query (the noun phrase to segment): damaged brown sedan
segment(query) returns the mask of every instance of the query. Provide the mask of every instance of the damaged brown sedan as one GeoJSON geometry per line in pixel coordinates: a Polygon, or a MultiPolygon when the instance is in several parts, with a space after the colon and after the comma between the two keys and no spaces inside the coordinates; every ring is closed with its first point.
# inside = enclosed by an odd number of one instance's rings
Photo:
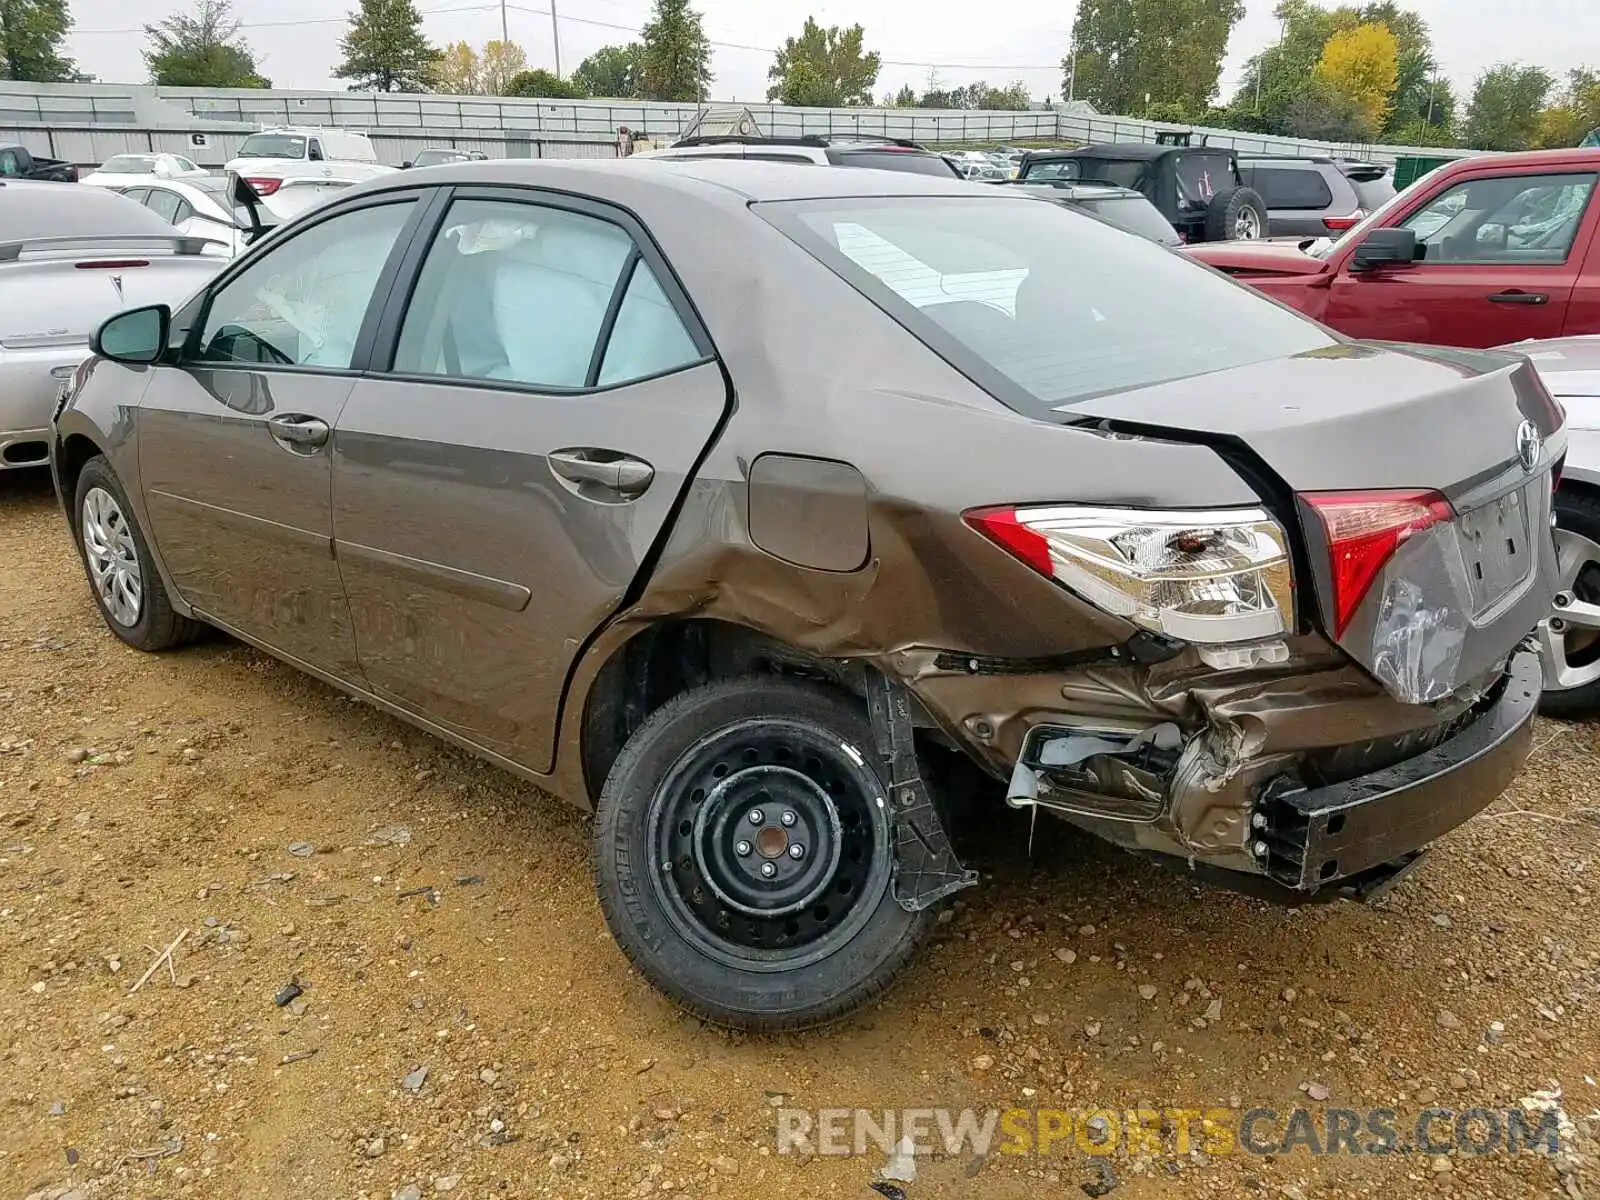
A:
{"type": "Polygon", "coordinates": [[[116,636],[147,651],[172,647],[213,624],[584,806],[594,805],[598,893],[616,940],[650,980],[695,1013],[726,1025],[785,1030],[835,1018],[883,989],[930,930],[938,903],[972,882],[944,828],[956,754],[994,779],[992,802],[1053,813],[1135,851],[1288,900],[1371,894],[1499,793],[1524,761],[1540,680],[1529,636],[1552,603],[1551,489],[1566,442],[1559,410],[1521,358],[1352,343],[1141,238],[1035,198],[934,178],[752,162],[461,163],[356,187],[252,249],[181,310],[138,309],[108,321],[56,418],[52,468],[98,604],[116,636]]]}

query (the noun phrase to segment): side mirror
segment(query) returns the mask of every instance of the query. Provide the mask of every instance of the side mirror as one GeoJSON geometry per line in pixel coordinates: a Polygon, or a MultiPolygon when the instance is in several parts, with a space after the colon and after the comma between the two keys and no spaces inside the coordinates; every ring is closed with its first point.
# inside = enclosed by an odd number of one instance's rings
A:
{"type": "Polygon", "coordinates": [[[250,241],[254,242],[261,237],[265,229],[264,223],[261,219],[261,197],[246,179],[234,172],[228,172],[228,194],[236,215],[241,209],[247,215],[250,223],[250,241]]]}
{"type": "Polygon", "coordinates": [[[412,160],[408,160],[401,163],[401,169],[410,169],[413,165],[412,160]]]}
{"type": "Polygon", "coordinates": [[[1388,266],[1412,265],[1419,256],[1417,238],[1414,230],[1403,228],[1379,228],[1370,231],[1354,251],[1351,267],[1355,271],[1369,271],[1388,266]]]}
{"type": "Polygon", "coordinates": [[[138,365],[152,364],[161,359],[167,348],[170,334],[171,310],[166,304],[130,309],[110,318],[101,325],[90,342],[95,354],[114,361],[138,365]]]}

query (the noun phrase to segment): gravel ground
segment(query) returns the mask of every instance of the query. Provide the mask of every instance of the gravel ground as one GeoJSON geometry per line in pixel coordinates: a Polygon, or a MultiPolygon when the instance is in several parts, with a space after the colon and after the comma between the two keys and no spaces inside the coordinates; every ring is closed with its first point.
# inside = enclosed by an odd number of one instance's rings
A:
{"type": "Polygon", "coordinates": [[[1064,1141],[1049,1154],[919,1157],[908,1197],[1217,1196],[1600,1196],[1594,1137],[1600,1119],[1595,771],[1600,732],[1593,724],[1543,724],[1523,779],[1379,904],[1287,911],[1201,887],[1045,822],[1029,850],[1026,820],[997,820],[966,852],[984,875],[886,1002],[831,1030],[776,1039],[728,1035],[680,1015],[632,973],[606,932],[591,888],[587,818],[489,768],[222,637],[169,656],[142,656],[115,642],[98,619],[44,479],[0,478],[0,1196],[406,1197],[862,1196],[886,1160],[775,1153],[778,1107],[1273,1108],[1394,1107],[1402,1130],[1426,1106],[1500,1109],[1560,1088],[1570,1154],[1227,1155],[1117,1152],[1102,1162],[1064,1141]],[[141,989],[133,985],[181,931],[184,939],[141,989]],[[293,980],[302,993],[279,1008],[274,999],[293,980]]]}

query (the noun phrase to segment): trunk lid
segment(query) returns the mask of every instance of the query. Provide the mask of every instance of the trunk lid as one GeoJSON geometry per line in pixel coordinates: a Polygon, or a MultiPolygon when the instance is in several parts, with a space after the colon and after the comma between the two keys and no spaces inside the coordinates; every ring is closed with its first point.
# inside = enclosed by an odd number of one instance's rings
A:
{"type": "Polygon", "coordinates": [[[1314,619],[1332,639],[1336,627],[1331,547],[1322,520],[1305,496],[1323,492],[1435,491],[1450,503],[1451,517],[1407,537],[1388,561],[1336,642],[1406,703],[1429,703],[1484,679],[1551,610],[1555,564],[1550,534],[1552,471],[1566,445],[1559,411],[1528,361],[1478,352],[1347,343],[1297,356],[1073,403],[1062,418],[1099,420],[1135,432],[1210,443],[1252,480],[1297,535],[1306,557],[1296,572],[1301,620],[1314,619]]]}

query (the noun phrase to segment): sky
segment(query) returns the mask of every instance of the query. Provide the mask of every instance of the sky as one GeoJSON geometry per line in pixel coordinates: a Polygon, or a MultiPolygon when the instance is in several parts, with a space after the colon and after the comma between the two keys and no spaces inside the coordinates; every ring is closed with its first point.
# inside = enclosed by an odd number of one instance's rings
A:
{"type": "MultiPolygon", "coordinates": [[[[999,85],[1022,79],[1036,98],[1060,97],[1060,61],[1069,42],[1074,0],[997,0],[939,5],[909,0],[696,0],[714,49],[712,99],[764,101],[770,52],[812,15],[823,25],[862,23],[867,45],[884,59],[876,91],[881,95],[908,83],[920,92],[933,72],[942,87],[983,79],[999,85]]],[[[1545,67],[1560,77],[1570,66],[1600,66],[1600,0],[1411,0],[1410,6],[1429,23],[1445,75],[1465,94],[1480,71],[1497,61],[1516,60],[1545,67]]],[[[234,10],[266,76],[279,88],[344,90],[332,76],[345,14],[355,0],[234,0],[234,10]]],[[[108,82],[143,82],[147,77],[141,56],[142,25],[172,12],[174,0],[70,0],[77,28],[68,45],[81,68],[108,82]]],[[[553,0],[559,14],[560,66],[565,73],[600,45],[630,41],[649,15],[651,0],[553,0]]],[[[417,0],[428,36],[437,44],[464,39],[475,45],[501,34],[500,0],[417,0]]],[[[1248,58],[1279,35],[1273,0],[1247,0],[1247,16],[1235,29],[1223,67],[1222,99],[1230,98],[1248,58]]],[[[511,39],[526,49],[531,66],[555,66],[549,0],[510,0],[504,14],[511,39]]]]}

